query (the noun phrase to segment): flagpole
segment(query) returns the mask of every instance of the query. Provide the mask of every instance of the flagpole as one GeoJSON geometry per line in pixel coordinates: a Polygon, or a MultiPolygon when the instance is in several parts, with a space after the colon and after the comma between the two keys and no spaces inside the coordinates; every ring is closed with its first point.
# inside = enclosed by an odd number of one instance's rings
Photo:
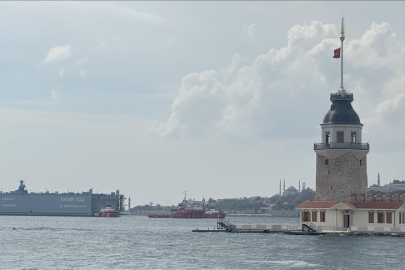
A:
{"type": "Polygon", "coordinates": [[[343,42],[345,38],[344,31],[344,18],[342,18],[341,33],[340,37],[341,43],[341,85],[340,90],[343,91],[344,91],[343,84],[343,42]]]}

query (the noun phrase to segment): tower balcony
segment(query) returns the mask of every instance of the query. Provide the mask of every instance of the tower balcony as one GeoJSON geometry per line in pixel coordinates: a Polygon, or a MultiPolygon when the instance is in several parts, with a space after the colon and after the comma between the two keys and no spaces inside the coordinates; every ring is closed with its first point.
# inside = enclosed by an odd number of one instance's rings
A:
{"type": "Polygon", "coordinates": [[[365,150],[369,150],[369,143],[357,143],[349,142],[339,143],[334,142],[330,143],[315,143],[314,146],[314,150],[334,149],[350,149],[365,150]]]}

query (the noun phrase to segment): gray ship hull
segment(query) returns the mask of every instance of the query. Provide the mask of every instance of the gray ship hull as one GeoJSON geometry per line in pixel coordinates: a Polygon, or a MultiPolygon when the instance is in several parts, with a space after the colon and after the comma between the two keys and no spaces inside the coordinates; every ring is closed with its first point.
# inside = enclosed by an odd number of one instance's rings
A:
{"type": "Polygon", "coordinates": [[[88,192],[76,193],[48,193],[28,193],[23,180],[21,180],[18,190],[6,193],[0,192],[0,215],[25,215],[48,216],[93,216],[97,213],[107,204],[119,212],[123,212],[123,206],[124,196],[119,194],[118,190],[110,194],[93,194],[92,189],[88,192]]]}
{"type": "Polygon", "coordinates": [[[83,195],[73,194],[0,194],[0,215],[39,215],[62,216],[90,216],[94,214],[92,210],[91,203],[92,195],[88,194],[83,195]]]}

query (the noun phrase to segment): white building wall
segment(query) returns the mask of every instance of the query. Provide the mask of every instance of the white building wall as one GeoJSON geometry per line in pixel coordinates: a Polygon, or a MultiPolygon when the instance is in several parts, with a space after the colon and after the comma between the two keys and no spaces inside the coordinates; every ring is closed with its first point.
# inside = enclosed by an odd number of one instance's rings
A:
{"type": "MultiPolygon", "coordinates": [[[[320,211],[322,209],[317,210],[317,222],[312,222],[312,215],[311,218],[311,222],[317,226],[317,227],[320,226],[325,228],[326,229],[331,229],[335,228],[335,210],[325,209],[325,222],[320,222],[320,211]]],[[[303,210],[302,209],[300,217],[301,223],[310,223],[308,222],[303,222],[302,219],[302,214],[303,210]]],[[[311,214],[313,213],[312,210],[315,210],[313,209],[307,209],[311,211],[311,214]]]]}

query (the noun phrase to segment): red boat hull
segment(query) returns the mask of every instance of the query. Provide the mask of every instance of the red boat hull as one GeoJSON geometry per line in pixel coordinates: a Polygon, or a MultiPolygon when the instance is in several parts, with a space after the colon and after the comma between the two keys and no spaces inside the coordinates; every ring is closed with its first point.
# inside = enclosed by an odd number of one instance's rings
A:
{"type": "Polygon", "coordinates": [[[148,217],[151,218],[172,218],[191,219],[200,219],[204,218],[205,210],[197,210],[189,209],[186,209],[182,210],[178,210],[174,213],[170,214],[154,214],[152,213],[148,214],[148,217]]]}
{"type": "Polygon", "coordinates": [[[112,211],[102,211],[94,215],[97,217],[119,217],[119,212],[115,210],[110,210],[112,211]]]}
{"type": "Polygon", "coordinates": [[[177,211],[176,213],[168,214],[163,214],[149,213],[148,216],[150,218],[174,218],[191,219],[195,219],[210,218],[214,219],[215,218],[224,218],[226,214],[224,212],[220,212],[208,214],[205,213],[205,210],[185,210],[183,211],[177,211]]]}

